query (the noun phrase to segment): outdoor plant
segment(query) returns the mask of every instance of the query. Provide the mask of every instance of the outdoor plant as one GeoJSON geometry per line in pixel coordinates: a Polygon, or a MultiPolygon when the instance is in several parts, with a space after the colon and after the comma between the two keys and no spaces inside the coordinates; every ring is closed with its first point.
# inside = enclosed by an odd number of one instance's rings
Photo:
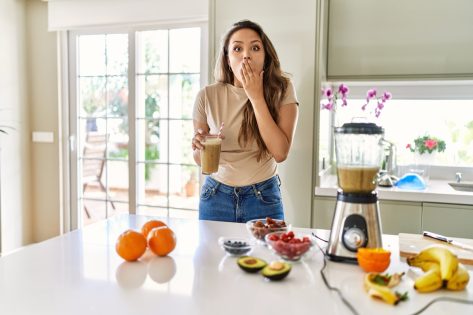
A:
{"type": "MultiPolygon", "coordinates": [[[[321,108],[327,110],[336,112],[339,103],[342,108],[348,105],[347,97],[349,93],[349,87],[343,83],[339,85],[338,89],[334,89],[333,87],[327,87],[322,89],[322,92],[326,100],[321,106],[321,108]]],[[[379,117],[383,108],[384,108],[386,102],[392,98],[392,94],[386,90],[380,97],[375,87],[367,91],[366,96],[366,101],[361,108],[363,111],[367,110],[370,103],[375,103],[376,105],[371,110],[375,117],[379,117]]]]}
{"type": "Polygon", "coordinates": [[[427,153],[431,154],[436,151],[441,152],[445,151],[446,147],[446,142],[438,138],[427,135],[423,135],[414,139],[414,144],[409,143],[405,147],[412,152],[416,152],[422,155],[422,154],[427,153]]]}

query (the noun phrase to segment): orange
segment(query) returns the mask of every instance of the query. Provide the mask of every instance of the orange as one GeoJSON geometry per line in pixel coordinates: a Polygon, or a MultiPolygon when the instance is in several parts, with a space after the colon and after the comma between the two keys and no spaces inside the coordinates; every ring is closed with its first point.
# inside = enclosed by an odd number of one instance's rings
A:
{"type": "Polygon", "coordinates": [[[150,220],[143,225],[141,230],[143,235],[147,238],[150,231],[154,228],[163,226],[167,226],[164,222],[157,220],[150,220]]]}
{"type": "Polygon", "coordinates": [[[383,272],[389,267],[390,263],[390,258],[391,252],[382,248],[359,248],[357,253],[357,257],[358,263],[362,269],[366,272],[383,272]]]}
{"type": "Polygon", "coordinates": [[[147,243],[146,239],[143,234],[133,230],[129,229],[122,233],[118,238],[116,244],[116,251],[120,257],[128,261],[135,261],[143,255],[146,250],[147,243]]]}
{"type": "Polygon", "coordinates": [[[153,253],[159,256],[165,256],[169,254],[169,253],[173,251],[176,245],[176,237],[174,232],[170,228],[166,226],[167,227],[159,227],[152,229],[148,235],[148,245],[153,253]]]}

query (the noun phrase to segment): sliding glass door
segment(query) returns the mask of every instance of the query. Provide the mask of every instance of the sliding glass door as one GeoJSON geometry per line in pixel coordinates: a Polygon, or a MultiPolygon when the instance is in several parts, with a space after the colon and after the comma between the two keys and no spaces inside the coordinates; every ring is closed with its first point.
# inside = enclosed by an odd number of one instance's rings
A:
{"type": "Polygon", "coordinates": [[[79,219],[80,226],[121,213],[134,213],[178,217],[197,217],[199,181],[199,170],[193,161],[190,146],[193,133],[192,120],[192,108],[196,94],[204,82],[203,48],[206,37],[202,25],[171,27],[70,33],[69,42],[70,60],[70,111],[72,208],[79,219]]]}

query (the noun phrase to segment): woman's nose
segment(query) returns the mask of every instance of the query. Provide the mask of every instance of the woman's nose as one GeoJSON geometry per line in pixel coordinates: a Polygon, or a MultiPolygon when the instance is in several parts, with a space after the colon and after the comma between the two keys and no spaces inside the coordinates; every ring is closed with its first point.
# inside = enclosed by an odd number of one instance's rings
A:
{"type": "Polygon", "coordinates": [[[249,60],[252,58],[249,56],[244,56],[244,60],[249,60]]]}

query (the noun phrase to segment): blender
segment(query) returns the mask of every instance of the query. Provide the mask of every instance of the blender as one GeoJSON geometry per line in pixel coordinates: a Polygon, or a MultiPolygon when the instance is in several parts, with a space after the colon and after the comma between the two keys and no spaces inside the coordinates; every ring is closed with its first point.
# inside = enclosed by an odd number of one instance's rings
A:
{"type": "Polygon", "coordinates": [[[327,248],[327,254],[332,261],[349,261],[356,262],[356,256],[358,248],[363,247],[377,248],[382,246],[382,237],[379,206],[376,189],[378,175],[383,157],[383,143],[384,129],[373,123],[346,123],[341,127],[335,127],[335,147],[337,163],[338,192],[330,236],[327,248]]]}

